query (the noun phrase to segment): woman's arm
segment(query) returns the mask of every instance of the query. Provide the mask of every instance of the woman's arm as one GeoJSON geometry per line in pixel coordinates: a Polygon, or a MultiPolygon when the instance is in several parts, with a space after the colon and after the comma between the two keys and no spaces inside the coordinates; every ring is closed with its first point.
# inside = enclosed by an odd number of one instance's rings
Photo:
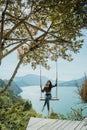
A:
{"type": "Polygon", "coordinates": [[[45,88],[41,89],[41,92],[44,92],[45,90],[45,88]]]}
{"type": "Polygon", "coordinates": [[[52,85],[52,89],[54,87],[57,87],[57,83],[54,85],[52,85]]]}

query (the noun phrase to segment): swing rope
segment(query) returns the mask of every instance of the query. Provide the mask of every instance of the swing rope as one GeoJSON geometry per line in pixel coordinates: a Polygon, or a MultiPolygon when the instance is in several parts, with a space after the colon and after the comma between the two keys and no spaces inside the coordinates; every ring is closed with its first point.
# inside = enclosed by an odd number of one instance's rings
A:
{"type": "Polygon", "coordinates": [[[58,61],[56,59],[56,99],[58,95],[58,91],[57,93],[58,89],[57,91],[58,81],[58,62],[57,64],[58,61]]]}
{"type": "MultiPolygon", "coordinates": [[[[41,72],[41,64],[40,66],[40,89],[42,90],[42,83],[41,72]]],[[[42,99],[42,91],[40,96],[42,99]]]]}

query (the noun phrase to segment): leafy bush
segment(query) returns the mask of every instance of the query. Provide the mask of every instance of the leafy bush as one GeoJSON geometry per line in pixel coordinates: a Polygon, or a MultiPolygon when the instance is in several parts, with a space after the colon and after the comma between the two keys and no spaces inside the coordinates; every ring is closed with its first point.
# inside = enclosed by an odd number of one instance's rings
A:
{"type": "Polygon", "coordinates": [[[67,116],[62,115],[64,114],[56,113],[52,111],[49,117],[49,118],[54,119],[67,120],[82,120],[83,116],[82,115],[82,110],[80,109],[74,109],[72,107],[70,112],[65,115],[67,116]]]}
{"type": "Polygon", "coordinates": [[[62,119],[63,120],[67,118],[63,115],[64,114],[56,113],[52,111],[49,117],[49,118],[54,119],[62,119]]]}
{"type": "Polygon", "coordinates": [[[27,101],[23,99],[20,97],[15,97],[14,94],[12,98],[12,95],[8,93],[6,93],[2,96],[0,96],[0,129],[3,130],[25,130],[27,126],[28,122],[31,116],[32,117],[41,117],[41,115],[36,113],[33,109],[32,106],[31,102],[29,101],[27,101]],[[13,99],[14,96],[14,101],[13,99]],[[11,95],[11,98],[10,96],[11,95]]]}
{"type": "Polygon", "coordinates": [[[82,110],[80,109],[75,109],[71,108],[71,113],[70,111],[67,115],[67,119],[72,120],[82,120],[83,116],[82,115],[82,110]]]}
{"type": "Polygon", "coordinates": [[[78,92],[80,96],[82,101],[85,103],[87,103],[87,80],[86,77],[81,87],[79,87],[78,92]]]}

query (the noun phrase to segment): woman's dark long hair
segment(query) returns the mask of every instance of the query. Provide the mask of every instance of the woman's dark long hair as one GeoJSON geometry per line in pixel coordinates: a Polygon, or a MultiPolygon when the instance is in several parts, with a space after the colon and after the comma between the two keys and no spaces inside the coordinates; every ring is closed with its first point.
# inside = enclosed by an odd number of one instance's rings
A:
{"type": "Polygon", "coordinates": [[[49,88],[52,88],[52,83],[49,79],[47,82],[50,82],[49,88]]]}

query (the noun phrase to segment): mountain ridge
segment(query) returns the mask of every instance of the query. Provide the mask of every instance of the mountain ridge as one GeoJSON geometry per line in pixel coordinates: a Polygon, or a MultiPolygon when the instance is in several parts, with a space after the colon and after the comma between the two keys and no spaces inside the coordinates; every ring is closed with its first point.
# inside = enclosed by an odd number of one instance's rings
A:
{"type": "Polygon", "coordinates": [[[86,77],[83,77],[78,79],[73,80],[65,81],[61,83],[60,82],[60,86],[78,86],[76,85],[81,86],[85,78],[86,77]]]}
{"type": "MultiPolygon", "coordinates": [[[[40,85],[40,76],[35,74],[28,74],[28,75],[17,77],[14,78],[14,82],[20,87],[29,86],[40,85]]],[[[64,81],[58,81],[58,85],[61,86],[76,86],[76,84],[81,85],[82,85],[83,81],[84,81],[84,77],[74,80],[64,81]]],[[[51,80],[53,85],[54,83],[55,85],[55,80],[47,78],[46,76],[41,76],[41,81],[43,86],[47,81],[47,80],[51,80]]]]}
{"type": "MultiPolygon", "coordinates": [[[[31,86],[34,85],[32,86],[36,85],[40,85],[40,76],[38,75],[32,74],[27,75],[18,77],[16,77],[14,79],[14,83],[15,81],[17,85],[21,87],[27,86],[31,86]]],[[[48,81],[46,80],[51,80],[53,82],[55,81],[47,78],[48,77],[42,76],[41,79],[42,84],[44,84],[48,81]]]]}

